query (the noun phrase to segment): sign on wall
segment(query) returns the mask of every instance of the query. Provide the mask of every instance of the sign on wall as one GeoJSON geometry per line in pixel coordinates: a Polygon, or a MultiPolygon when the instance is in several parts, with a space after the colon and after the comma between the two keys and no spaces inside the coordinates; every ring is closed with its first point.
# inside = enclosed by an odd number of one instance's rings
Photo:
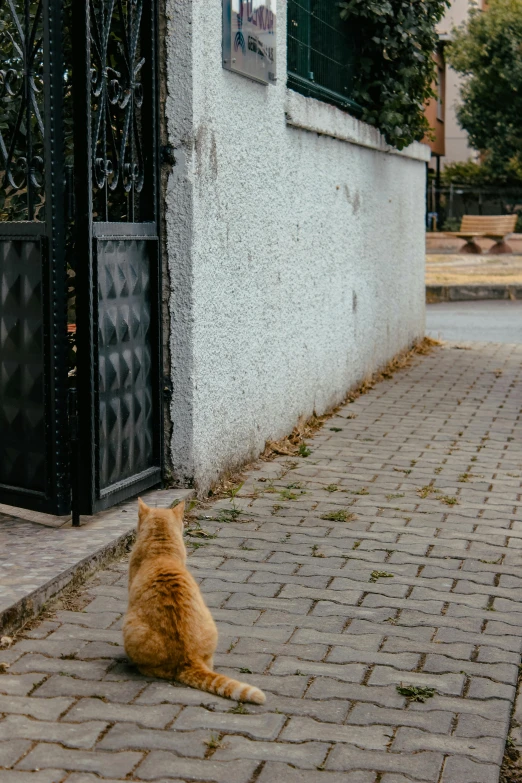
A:
{"type": "Polygon", "coordinates": [[[223,67],[264,84],[275,83],[276,79],[276,0],[223,0],[223,67]]]}

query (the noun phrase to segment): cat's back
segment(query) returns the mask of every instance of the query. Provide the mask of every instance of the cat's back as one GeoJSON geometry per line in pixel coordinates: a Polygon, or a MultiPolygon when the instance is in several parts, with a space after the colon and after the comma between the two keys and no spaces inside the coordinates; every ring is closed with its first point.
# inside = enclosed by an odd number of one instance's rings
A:
{"type": "Polygon", "coordinates": [[[198,587],[193,577],[182,563],[174,557],[165,554],[160,556],[150,557],[142,560],[129,585],[129,595],[130,601],[146,596],[147,600],[151,600],[155,596],[165,599],[170,595],[176,595],[178,599],[185,592],[198,591],[198,587]]]}

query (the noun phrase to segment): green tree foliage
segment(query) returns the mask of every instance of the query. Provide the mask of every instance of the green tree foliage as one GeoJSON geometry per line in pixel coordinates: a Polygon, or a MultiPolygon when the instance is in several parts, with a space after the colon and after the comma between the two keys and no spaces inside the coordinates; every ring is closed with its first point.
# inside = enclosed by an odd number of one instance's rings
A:
{"type": "Polygon", "coordinates": [[[472,10],[466,23],[454,31],[453,41],[448,51],[448,59],[454,69],[466,78],[461,93],[462,103],[457,112],[459,123],[468,132],[471,146],[484,153],[484,169],[488,176],[501,181],[521,180],[522,174],[522,0],[490,0],[488,11],[472,10]]]}
{"type": "Polygon", "coordinates": [[[435,75],[433,55],[438,42],[436,27],[449,4],[449,0],[341,0],[341,17],[358,30],[359,50],[353,99],[363,107],[362,119],[380,130],[390,144],[401,149],[416,140],[422,140],[430,128],[424,113],[424,103],[435,95],[432,86],[435,75]]]}
{"type": "Polygon", "coordinates": [[[446,164],[442,172],[442,183],[447,184],[453,183],[456,184],[481,187],[482,186],[491,186],[495,187],[512,186],[520,185],[522,181],[522,166],[521,164],[518,171],[516,165],[510,165],[508,169],[503,171],[499,171],[493,168],[488,158],[482,163],[471,160],[446,164]]]}

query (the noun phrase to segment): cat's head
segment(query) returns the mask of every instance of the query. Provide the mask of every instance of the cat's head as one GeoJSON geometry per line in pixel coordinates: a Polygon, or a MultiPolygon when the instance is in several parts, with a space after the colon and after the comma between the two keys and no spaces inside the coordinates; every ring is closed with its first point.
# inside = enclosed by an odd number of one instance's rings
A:
{"type": "Polygon", "coordinates": [[[146,532],[152,528],[162,524],[166,524],[170,530],[182,536],[183,535],[184,521],[183,519],[185,506],[185,502],[183,500],[173,507],[169,508],[162,508],[150,507],[138,497],[138,532],[146,532]]]}

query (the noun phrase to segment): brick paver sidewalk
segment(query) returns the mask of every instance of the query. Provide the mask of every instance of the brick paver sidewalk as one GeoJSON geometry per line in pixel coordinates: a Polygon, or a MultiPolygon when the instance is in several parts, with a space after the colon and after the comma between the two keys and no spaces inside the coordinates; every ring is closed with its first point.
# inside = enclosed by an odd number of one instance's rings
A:
{"type": "Polygon", "coordinates": [[[265,707],[242,707],[202,692],[144,679],[127,666],[121,645],[120,624],[126,601],[126,562],[118,563],[87,583],[80,610],[63,612],[37,626],[0,657],[10,667],[0,678],[0,767],[0,783],[92,783],[100,777],[111,780],[211,781],[218,783],[400,783],[408,781],[492,783],[498,779],[518,671],[522,632],[522,573],[521,446],[522,346],[474,344],[473,349],[442,348],[341,410],[310,443],[311,456],[262,464],[247,480],[236,502],[218,501],[200,521],[203,531],[190,561],[221,630],[216,667],[261,686],[268,694],[265,707]],[[410,700],[401,688],[419,687],[421,701],[410,700]]]}

